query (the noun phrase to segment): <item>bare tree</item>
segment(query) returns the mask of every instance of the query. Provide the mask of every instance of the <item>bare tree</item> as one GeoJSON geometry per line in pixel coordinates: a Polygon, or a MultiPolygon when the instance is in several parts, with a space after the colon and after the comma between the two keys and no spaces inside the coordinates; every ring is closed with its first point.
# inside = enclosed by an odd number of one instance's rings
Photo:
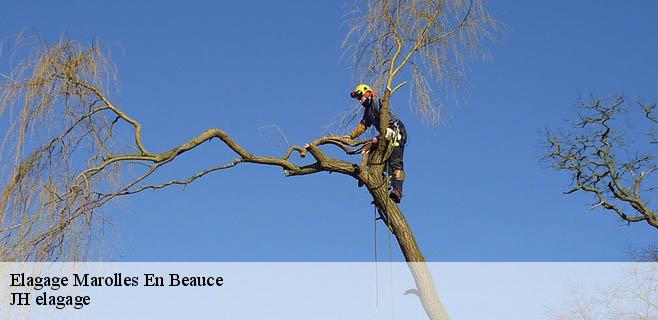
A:
{"type": "Polygon", "coordinates": [[[627,251],[627,255],[632,261],[639,262],[658,262],[658,244],[653,244],[648,246],[642,247],[630,247],[627,251]]]}
{"type": "MultiPolygon", "coordinates": [[[[160,152],[153,151],[142,142],[142,125],[111,99],[108,88],[114,78],[114,66],[98,44],[85,45],[64,39],[52,45],[40,44],[5,76],[0,103],[0,114],[9,118],[9,128],[3,144],[3,154],[10,154],[1,182],[3,187],[0,202],[0,257],[3,261],[56,260],[74,260],[87,258],[86,244],[93,239],[93,231],[103,220],[103,209],[110,201],[124,196],[175,185],[186,185],[205,175],[246,163],[280,167],[286,176],[308,175],[320,172],[334,172],[362,181],[400,246],[418,288],[406,291],[417,295],[430,319],[449,319],[437,295],[433,279],[407,222],[399,207],[389,199],[384,166],[394,144],[382,135],[376,145],[369,141],[355,141],[334,135],[323,136],[301,146],[291,146],[280,156],[262,156],[247,150],[222,129],[208,129],[185,143],[160,152]],[[209,141],[217,141],[236,155],[234,160],[201,171],[189,177],[161,182],[151,182],[153,174],[161,167],[172,164],[177,157],[209,141]],[[347,155],[364,154],[359,163],[330,156],[323,150],[328,146],[337,147],[347,155]],[[293,158],[310,156],[313,164],[298,165],[293,158]],[[124,136],[129,136],[130,143],[121,143],[124,136]]],[[[430,99],[428,75],[442,82],[445,73],[456,70],[462,62],[463,54],[477,49],[478,41],[493,23],[478,0],[402,1],[368,1],[357,12],[350,37],[357,36],[353,41],[357,65],[363,67],[362,60],[369,62],[359,73],[384,85],[382,124],[388,124],[390,98],[403,83],[391,88],[410,65],[414,77],[419,113],[426,119],[435,119],[437,107],[430,99]]]]}
{"type": "Polygon", "coordinates": [[[625,281],[591,296],[576,292],[572,292],[573,300],[565,310],[558,312],[553,312],[551,318],[557,320],[604,320],[608,319],[621,320],[647,320],[658,319],[658,263],[636,263],[625,274],[625,281]]]}
{"type": "Polygon", "coordinates": [[[572,124],[570,132],[555,134],[549,133],[547,139],[548,151],[544,159],[550,162],[556,171],[568,173],[571,178],[571,187],[565,194],[580,192],[592,194],[596,200],[591,209],[601,207],[615,214],[626,223],[644,222],[658,229],[658,214],[650,207],[648,199],[655,187],[654,173],[658,168],[652,146],[658,143],[653,132],[658,126],[658,118],[654,115],[655,104],[638,103],[643,114],[644,123],[635,122],[635,126],[646,126],[646,138],[640,140],[625,133],[621,119],[624,112],[624,97],[617,97],[578,103],[578,119],[572,124]]]}

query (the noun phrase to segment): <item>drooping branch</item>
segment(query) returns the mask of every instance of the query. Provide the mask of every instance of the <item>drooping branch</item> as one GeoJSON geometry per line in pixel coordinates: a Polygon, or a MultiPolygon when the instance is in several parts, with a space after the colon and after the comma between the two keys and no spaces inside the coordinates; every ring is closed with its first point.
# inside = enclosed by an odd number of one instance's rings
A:
{"type": "MultiPolygon", "coordinates": [[[[624,98],[620,96],[612,99],[596,99],[590,102],[580,102],[579,107],[579,118],[572,126],[573,133],[559,135],[549,134],[547,138],[548,153],[543,158],[550,162],[555,170],[567,172],[572,178],[572,188],[564,193],[570,194],[581,191],[595,195],[596,202],[592,208],[600,206],[609,211],[613,212],[623,220],[630,223],[643,221],[658,229],[658,214],[649,206],[644,193],[653,190],[653,188],[644,189],[644,183],[658,168],[655,157],[650,149],[638,147],[633,154],[627,155],[629,146],[616,119],[623,113],[624,98]]],[[[656,125],[652,107],[641,104],[646,119],[650,120],[649,125],[656,125]]],[[[648,143],[653,143],[651,133],[647,133],[649,137],[648,143]]]]}
{"type": "Polygon", "coordinates": [[[479,57],[482,52],[479,44],[481,40],[491,36],[491,30],[496,28],[496,22],[487,12],[481,0],[398,1],[370,0],[365,2],[364,8],[358,7],[352,17],[351,28],[344,42],[344,47],[348,52],[352,52],[359,77],[375,85],[379,92],[394,91],[403,82],[396,79],[401,76],[412,76],[410,95],[417,101],[413,109],[428,123],[434,125],[438,123],[442,104],[432,93],[432,86],[422,85],[430,82],[450,86],[455,85],[461,79],[464,59],[479,57]],[[409,73],[404,71],[411,65],[415,72],[409,73]]]}
{"type": "MultiPolygon", "coordinates": [[[[220,170],[231,168],[242,163],[251,163],[281,167],[287,176],[294,176],[305,175],[324,171],[340,173],[356,177],[359,172],[359,168],[356,164],[328,156],[319,146],[326,145],[336,145],[349,154],[353,154],[357,151],[348,148],[366,145],[364,141],[348,141],[344,138],[336,136],[328,136],[317,139],[303,146],[291,146],[283,157],[267,157],[255,155],[242,147],[230,136],[225,132],[219,129],[210,129],[185,143],[162,153],[134,154],[123,154],[110,156],[104,159],[99,165],[89,168],[78,174],[66,192],[46,201],[46,206],[56,206],[61,203],[65,203],[72,197],[78,197],[80,192],[96,194],[95,198],[88,197],[86,201],[79,203],[77,208],[66,207],[67,211],[73,209],[74,212],[64,224],[57,224],[55,228],[34,236],[32,240],[26,241],[22,239],[23,244],[35,244],[41,242],[47,237],[53,237],[56,233],[65,231],[67,225],[84,213],[100,207],[115,197],[137,193],[149,189],[160,189],[168,186],[187,184],[207,174],[220,170]],[[180,180],[176,179],[160,184],[139,185],[156,171],[160,167],[173,161],[179,156],[214,138],[218,139],[239,157],[228,164],[216,166],[202,171],[186,179],[180,180]],[[146,172],[142,175],[126,183],[121,187],[109,192],[102,192],[91,189],[89,182],[101,175],[112,166],[118,166],[138,160],[141,164],[150,163],[146,172]],[[289,159],[293,151],[298,151],[303,158],[308,151],[315,159],[315,163],[301,166],[296,164],[289,159]]],[[[7,229],[0,230],[2,234],[19,226],[13,226],[7,229]]],[[[4,192],[8,195],[12,194],[11,185],[4,192]]],[[[18,174],[12,181],[21,180],[18,174]]],[[[34,222],[34,218],[23,222],[34,222]]]]}
{"type": "Polygon", "coordinates": [[[336,136],[321,137],[303,146],[292,146],[280,157],[261,156],[248,151],[227,133],[219,129],[209,129],[186,142],[163,152],[151,152],[142,141],[142,124],[111,101],[104,91],[102,79],[108,65],[99,45],[83,46],[65,39],[51,46],[40,46],[37,54],[27,56],[22,69],[15,70],[3,85],[1,111],[19,109],[15,112],[4,112],[0,115],[19,115],[9,119],[10,126],[5,139],[5,149],[15,157],[12,163],[4,162],[10,170],[2,176],[2,196],[0,200],[0,257],[3,261],[32,260],[82,259],[90,229],[96,226],[95,219],[99,218],[101,208],[114,198],[175,185],[185,185],[213,172],[231,168],[243,162],[280,167],[288,177],[329,171],[357,177],[361,168],[355,163],[329,156],[320,148],[328,145],[337,146],[347,154],[358,154],[368,141],[352,141],[336,136]],[[234,161],[205,169],[189,177],[159,183],[149,182],[154,173],[180,156],[212,140],[219,141],[238,157],[234,161]],[[300,166],[291,159],[294,154],[304,158],[309,153],[316,162],[300,166]],[[120,145],[120,136],[128,133],[133,136],[133,144],[120,145]],[[128,171],[142,172],[136,176],[125,176],[128,171]]]}

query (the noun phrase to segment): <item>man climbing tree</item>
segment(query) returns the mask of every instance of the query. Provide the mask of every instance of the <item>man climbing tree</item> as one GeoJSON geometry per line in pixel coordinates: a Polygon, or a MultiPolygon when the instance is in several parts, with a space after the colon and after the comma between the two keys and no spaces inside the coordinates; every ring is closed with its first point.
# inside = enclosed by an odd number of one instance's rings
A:
{"type": "MultiPolygon", "coordinates": [[[[286,176],[300,176],[328,172],[353,178],[364,184],[374,203],[387,218],[387,226],[397,241],[417,287],[407,290],[407,294],[416,294],[429,319],[445,320],[449,317],[438,296],[433,279],[419,246],[403,213],[390,197],[383,177],[386,162],[397,146],[399,167],[392,167],[402,173],[402,151],[407,138],[403,124],[390,115],[390,99],[406,82],[398,78],[409,77],[418,104],[412,108],[426,121],[437,122],[441,105],[434,98],[428,77],[439,83],[462,66],[464,55],[477,53],[480,41],[494,24],[480,0],[409,1],[367,0],[354,13],[354,22],[347,36],[360,77],[372,79],[376,87],[384,88],[381,100],[376,100],[373,90],[362,90],[362,98],[371,92],[370,104],[364,106],[378,110],[378,114],[362,125],[376,125],[379,134],[377,144],[334,135],[310,139],[304,145],[292,145],[279,156],[264,156],[243,146],[227,132],[219,128],[209,128],[181,143],[166,141],[167,149],[141,138],[146,129],[138,119],[132,117],[128,105],[116,102],[108,88],[115,77],[115,69],[108,55],[99,44],[85,45],[65,38],[54,44],[39,43],[12,69],[6,72],[0,91],[0,116],[6,116],[8,125],[0,153],[8,165],[7,174],[0,174],[0,261],[45,261],[93,259],[87,249],[104,221],[100,211],[116,199],[145,191],[189,184],[206,175],[248,163],[280,168],[286,176]],[[200,145],[214,143],[236,157],[231,161],[214,164],[190,176],[162,181],[162,167],[174,165],[182,154],[199,150],[200,145]],[[367,146],[372,146],[360,164],[348,156],[359,154],[367,146]],[[325,150],[329,145],[344,151],[343,156],[334,156],[325,150]],[[398,136],[386,136],[390,126],[398,136]],[[312,158],[303,162],[296,158],[312,158]]],[[[395,183],[399,188],[398,201],[401,196],[402,178],[400,174],[395,183]]]]}
{"type": "MultiPolygon", "coordinates": [[[[386,138],[392,141],[392,149],[389,157],[386,161],[387,165],[387,173],[391,178],[390,187],[391,185],[390,197],[395,203],[400,203],[402,196],[402,189],[405,176],[403,165],[403,161],[404,147],[407,141],[407,133],[404,124],[391,112],[388,125],[384,134],[386,138]]],[[[351,139],[355,139],[365,132],[372,124],[379,132],[380,128],[381,100],[377,98],[376,93],[367,84],[359,84],[350,95],[353,98],[358,100],[364,108],[363,116],[357,127],[346,137],[351,139]]],[[[377,143],[377,137],[374,137],[372,143],[377,143]]]]}

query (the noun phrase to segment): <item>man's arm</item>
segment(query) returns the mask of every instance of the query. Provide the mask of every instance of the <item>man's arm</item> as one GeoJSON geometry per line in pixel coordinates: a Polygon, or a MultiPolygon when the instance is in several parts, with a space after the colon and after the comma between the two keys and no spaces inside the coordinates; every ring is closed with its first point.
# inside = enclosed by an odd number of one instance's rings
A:
{"type": "Polygon", "coordinates": [[[348,135],[350,139],[355,139],[366,131],[367,128],[366,125],[361,122],[359,122],[358,126],[348,135]]]}
{"type": "Polygon", "coordinates": [[[372,125],[372,124],[367,116],[367,108],[364,112],[362,117],[357,127],[348,135],[346,136],[351,139],[355,139],[365,132],[370,125],[372,125]]]}

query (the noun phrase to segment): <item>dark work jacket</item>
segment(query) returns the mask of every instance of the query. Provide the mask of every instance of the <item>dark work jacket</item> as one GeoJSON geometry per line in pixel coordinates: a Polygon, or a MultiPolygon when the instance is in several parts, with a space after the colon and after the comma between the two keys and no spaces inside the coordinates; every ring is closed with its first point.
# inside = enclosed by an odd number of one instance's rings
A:
{"type": "MultiPolygon", "coordinates": [[[[380,129],[380,119],[381,99],[376,99],[374,100],[370,100],[370,104],[369,102],[368,105],[364,105],[364,113],[362,118],[360,122],[362,124],[368,129],[373,124],[378,132],[380,129]]],[[[394,123],[400,120],[390,111],[389,128],[395,128],[394,123]]]]}

